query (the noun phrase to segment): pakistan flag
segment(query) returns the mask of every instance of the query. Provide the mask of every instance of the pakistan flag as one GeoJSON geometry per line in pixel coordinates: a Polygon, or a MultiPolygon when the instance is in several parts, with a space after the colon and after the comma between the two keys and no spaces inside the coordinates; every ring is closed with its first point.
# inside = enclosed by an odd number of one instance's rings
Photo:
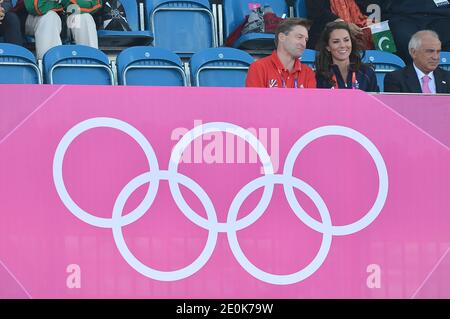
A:
{"type": "Polygon", "coordinates": [[[375,49],[378,50],[385,51],[393,53],[397,51],[393,37],[389,27],[388,21],[382,21],[384,22],[377,23],[370,25],[373,40],[375,49]]]}

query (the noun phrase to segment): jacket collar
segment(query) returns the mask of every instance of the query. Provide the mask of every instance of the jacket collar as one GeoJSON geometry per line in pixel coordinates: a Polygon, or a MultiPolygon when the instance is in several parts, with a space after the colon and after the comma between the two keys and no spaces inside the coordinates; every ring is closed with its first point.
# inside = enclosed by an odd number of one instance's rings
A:
{"type": "MultiPolygon", "coordinates": [[[[275,50],[272,52],[271,59],[272,62],[279,72],[289,72],[284,66],[282,63],[279,58],[276,50],[275,50]]],[[[296,59],[294,62],[294,68],[292,72],[289,73],[294,73],[302,71],[301,70],[301,63],[299,59],[296,59]]]]}
{"type": "Polygon", "coordinates": [[[409,90],[409,92],[414,92],[419,93],[423,92],[415,69],[413,65],[411,64],[406,67],[405,70],[406,84],[409,90]]]}

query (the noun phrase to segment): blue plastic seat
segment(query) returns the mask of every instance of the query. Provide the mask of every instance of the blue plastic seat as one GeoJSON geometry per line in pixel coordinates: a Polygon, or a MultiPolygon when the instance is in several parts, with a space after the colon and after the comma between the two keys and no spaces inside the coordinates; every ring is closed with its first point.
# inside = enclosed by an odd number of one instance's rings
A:
{"type": "Polygon", "coordinates": [[[139,11],[138,2],[135,0],[120,0],[125,11],[126,19],[131,30],[131,31],[100,30],[98,30],[99,46],[116,47],[127,47],[133,45],[146,45],[150,44],[153,40],[153,36],[150,30],[141,30],[139,24],[139,11]]]}
{"type": "Polygon", "coordinates": [[[374,67],[377,80],[381,92],[385,91],[384,90],[384,78],[386,73],[394,71],[404,67],[405,65],[404,61],[396,55],[391,53],[377,50],[366,50],[363,54],[362,62],[372,64],[374,67]]]}
{"type": "Polygon", "coordinates": [[[126,49],[117,56],[118,82],[121,85],[165,86],[186,86],[186,76],[179,56],[165,49],[152,47],[139,46],[126,49]]]}
{"type": "Polygon", "coordinates": [[[440,67],[444,69],[445,70],[450,71],[450,52],[446,52],[442,51],[440,57],[440,67]]]}
{"type": "Polygon", "coordinates": [[[190,61],[191,79],[193,86],[222,87],[244,87],[249,66],[254,60],[251,55],[244,51],[232,48],[219,47],[221,48],[212,48],[203,50],[193,55],[190,61]]]}
{"type": "MultiPolygon", "coordinates": [[[[250,3],[260,3],[263,5],[270,5],[276,15],[282,17],[285,13],[287,17],[289,13],[289,8],[284,0],[269,0],[261,2],[250,0],[224,0],[223,6],[224,32],[224,38],[227,39],[234,30],[243,22],[245,18],[250,12],[248,5],[250,3]]],[[[248,50],[271,50],[275,48],[274,39],[274,34],[270,33],[249,33],[242,35],[234,42],[233,47],[248,50]]]]}
{"type": "Polygon", "coordinates": [[[147,19],[154,38],[153,45],[157,47],[165,48],[183,57],[189,57],[196,52],[209,47],[217,47],[217,38],[215,20],[211,11],[211,7],[208,0],[146,0],[147,19]]]}
{"type": "Polygon", "coordinates": [[[304,53],[303,54],[300,59],[302,64],[305,64],[312,68],[314,71],[315,69],[315,65],[316,51],[311,49],[305,49],[304,53]]]}
{"type": "Polygon", "coordinates": [[[295,7],[294,11],[295,17],[306,18],[307,18],[307,12],[306,1],[304,0],[296,0],[295,3],[295,7]]]}
{"type": "Polygon", "coordinates": [[[43,58],[44,78],[46,83],[51,84],[81,84],[104,85],[114,85],[114,77],[110,67],[108,58],[102,51],[88,46],[78,45],[61,45],[52,48],[46,52],[43,58]]]}
{"type": "Polygon", "coordinates": [[[39,84],[42,82],[41,78],[41,74],[34,56],[29,50],[17,45],[6,43],[0,43],[0,84],[39,84]]]}

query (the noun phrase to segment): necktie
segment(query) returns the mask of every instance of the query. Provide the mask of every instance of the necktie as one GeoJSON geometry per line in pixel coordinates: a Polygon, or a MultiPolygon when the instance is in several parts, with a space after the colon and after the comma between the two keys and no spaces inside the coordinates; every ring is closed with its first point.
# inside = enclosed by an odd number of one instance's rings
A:
{"type": "Polygon", "coordinates": [[[430,89],[429,84],[431,78],[427,75],[424,75],[422,78],[422,93],[432,93],[430,89]]]}

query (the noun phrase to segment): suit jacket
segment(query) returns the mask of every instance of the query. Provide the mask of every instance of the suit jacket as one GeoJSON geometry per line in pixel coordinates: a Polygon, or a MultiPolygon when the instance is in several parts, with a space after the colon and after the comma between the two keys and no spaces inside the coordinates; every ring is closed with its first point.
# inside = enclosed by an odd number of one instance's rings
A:
{"type": "MultiPolygon", "coordinates": [[[[384,79],[384,92],[412,93],[422,93],[421,85],[416,72],[413,65],[409,65],[401,69],[393,72],[387,73],[384,79]]],[[[443,93],[450,94],[450,72],[442,69],[438,67],[433,73],[435,79],[436,89],[436,93],[443,93]]]]}

